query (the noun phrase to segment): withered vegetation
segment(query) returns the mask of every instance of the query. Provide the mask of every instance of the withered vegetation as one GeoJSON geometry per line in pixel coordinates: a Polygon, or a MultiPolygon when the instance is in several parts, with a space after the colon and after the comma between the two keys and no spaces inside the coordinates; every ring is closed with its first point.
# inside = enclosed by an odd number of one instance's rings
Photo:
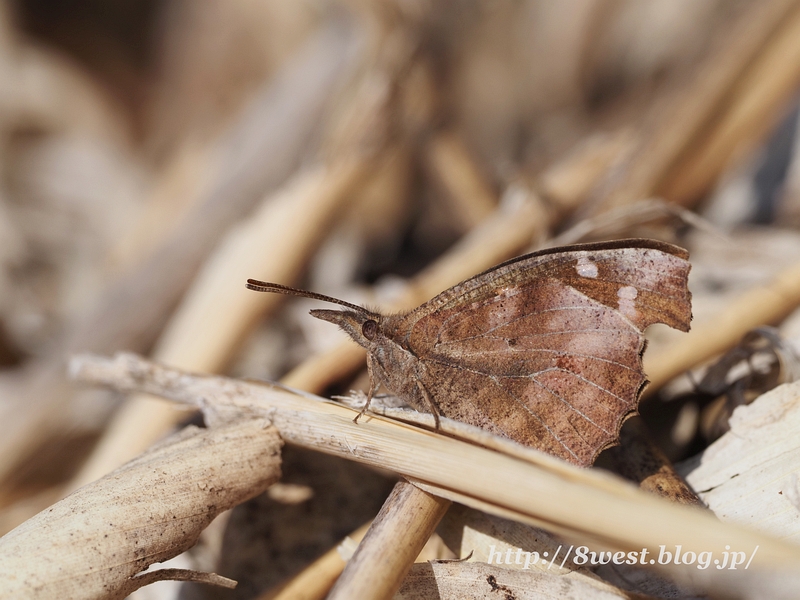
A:
{"type": "Polygon", "coordinates": [[[76,3],[59,10],[40,0],[0,3],[0,340],[0,596],[54,598],[459,598],[800,597],[800,441],[800,156],[797,139],[800,78],[800,2],[796,0],[689,0],[277,2],[155,0],[141,3],[76,3]],[[248,277],[302,287],[388,314],[409,310],[465,279],[520,254],[548,247],[636,237],[677,244],[691,252],[692,331],[650,326],[643,368],[649,381],[638,413],[622,429],[620,444],[601,453],[593,468],[583,469],[443,418],[437,431],[432,417],[377,397],[370,414],[352,423],[368,384],[363,350],[331,326],[308,317],[314,301],[248,292],[248,277]],[[696,561],[702,553],[744,552],[752,561],[747,569],[697,568],[697,564],[585,564],[564,553],[581,545],[596,554],[668,551],[696,561]],[[161,571],[146,568],[174,557],[161,571]]]}

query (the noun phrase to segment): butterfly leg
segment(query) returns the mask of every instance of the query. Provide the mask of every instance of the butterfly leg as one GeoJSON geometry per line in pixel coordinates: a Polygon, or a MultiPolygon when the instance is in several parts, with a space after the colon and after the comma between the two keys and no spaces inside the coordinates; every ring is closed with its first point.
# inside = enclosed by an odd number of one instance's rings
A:
{"type": "Polygon", "coordinates": [[[434,418],[435,422],[435,430],[439,431],[440,427],[440,417],[438,409],[429,394],[427,390],[420,380],[416,378],[416,383],[428,407],[434,418]]]}
{"type": "Polygon", "coordinates": [[[380,384],[374,374],[373,369],[372,358],[369,354],[367,357],[367,367],[370,384],[365,405],[352,421],[357,424],[359,418],[366,412],[372,400],[380,385],[380,384]]]}

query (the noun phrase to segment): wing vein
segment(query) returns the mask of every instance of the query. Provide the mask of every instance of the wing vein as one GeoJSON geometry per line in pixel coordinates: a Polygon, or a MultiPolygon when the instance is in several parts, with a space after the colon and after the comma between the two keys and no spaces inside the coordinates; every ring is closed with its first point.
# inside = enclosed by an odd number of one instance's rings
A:
{"type": "Polygon", "coordinates": [[[507,394],[515,401],[526,411],[537,420],[538,420],[551,436],[579,462],[580,458],[573,451],[547,424],[539,415],[528,407],[526,403],[521,400],[517,395],[503,387],[494,377],[490,378],[500,390],[507,394]]]}
{"type": "Polygon", "coordinates": [[[569,402],[568,400],[538,380],[534,377],[530,377],[531,381],[532,381],[551,394],[576,413],[600,430],[609,435],[611,434],[605,428],[594,422],[591,418],[569,402]]]}

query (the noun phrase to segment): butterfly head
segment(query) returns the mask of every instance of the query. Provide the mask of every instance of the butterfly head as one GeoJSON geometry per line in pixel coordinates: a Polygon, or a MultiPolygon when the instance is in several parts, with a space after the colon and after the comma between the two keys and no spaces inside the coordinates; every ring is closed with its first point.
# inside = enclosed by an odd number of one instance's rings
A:
{"type": "Polygon", "coordinates": [[[381,335],[381,316],[364,310],[338,310],[316,309],[310,311],[311,316],[336,324],[362,346],[368,349],[381,335]]]}
{"type": "Polygon", "coordinates": [[[332,297],[275,283],[265,282],[253,279],[247,279],[246,288],[255,291],[276,293],[311,298],[344,306],[347,310],[337,310],[317,309],[309,311],[312,316],[335,324],[345,331],[358,343],[368,349],[381,337],[381,315],[368,310],[360,306],[332,297]]]}

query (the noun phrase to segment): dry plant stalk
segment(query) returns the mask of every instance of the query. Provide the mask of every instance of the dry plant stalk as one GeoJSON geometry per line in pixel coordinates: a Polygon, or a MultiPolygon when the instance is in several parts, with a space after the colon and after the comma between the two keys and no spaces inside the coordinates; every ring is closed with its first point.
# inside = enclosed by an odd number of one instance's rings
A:
{"type": "Polygon", "coordinates": [[[216,245],[219,236],[255,207],[267,191],[274,189],[292,173],[316,130],[320,115],[347,65],[349,33],[340,23],[324,30],[310,41],[274,80],[268,82],[231,128],[215,143],[216,177],[201,193],[202,197],[167,239],[135,268],[135,273],[119,280],[72,334],[67,350],[97,349],[126,346],[133,334],[125,329],[135,322],[140,329],[156,327],[149,340],[153,340],[165,319],[216,245]],[[104,328],[98,328],[98,323],[109,324],[104,328]]]}
{"type": "MultiPolygon", "coordinates": [[[[509,257],[530,243],[531,239],[544,235],[552,219],[537,196],[520,189],[514,191],[516,196],[505,206],[501,206],[487,219],[463,238],[441,258],[410,281],[403,297],[387,310],[399,310],[411,308],[423,302],[442,290],[509,257]]],[[[312,391],[321,391],[330,383],[348,375],[364,362],[364,350],[350,342],[346,342],[329,352],[311,357],[282,379],[286,385],[312,391]]]]}
{"type": "Polygon", "coordinates": [[[330,600],[344,600],[352,598],[392,598],[418,555],[450,505],[448,501],[423,491],[402,480],[395,487],[373,522],[355,553],[350,559],[342,574],[327,597],[330,600]]]}
{"type": "MultiPolygon", "coordinates": [[[[250,219],[228,235],[194,283],[189,293],[162,335],[154,352],[155,359],[187,369],[212,372],[221,370],[246,333],[265,311],[277,305],[277,299],[259,297],[244,290],[243,283],[251,273],[265,273],[281,281],[295,278],[322,238],[322,233],[342,208],[353,188],[367,174],[368,162],[361,160],[302,172],[276,194],[265,199],[260,208],[250,219]]],[[[186,413],[149,397],[136,396],[129,399],[115,416],[89,460],[68,487],[74,489],[96,479],[145,449],[171,429],[186,413]]]]}
{"type": "MultiPolygon", "coordinates": [[[[659,545],[682,545],[683,549],[698,552],[729,546],[749,549],[759,546],[749,574],[774,569],[773,579],[787,585],[797,585],[785,571],[800,568],[800,548],[750,530],[721,523],[704,511],[672,504],[641,491],[615,477],[590,470],[582,470],[548,456],[477,431],[475,437],[483,443],[495,443],[510,455],[374,416],[352,423],[353,410],[306,394],[300,395],[266,386],[218,377],[190,375],[148,362],[131,355],[120,355],[115,361],[84,356],[74,361],[72,370],[80,379],[112,385],[124,391],[142,390],[201,407],[209,420],[244,414],[270,419],[285,441],[390,470],[419,481],[419,485],[438,496],[456,500],[479,509],[613,549],[625,551],[644,548],[658,552],[659,545]]],[[[694,573],[692,568],[686,577],[709,577],[702,585],[715,586],[730,573],[694,573]]],[[[464,433],[465,427],[442,419],[443,430],[464,433]]]]}
{"type": "MultiPolygon", "coordinates": [[[[628,163],[611,172],[607,187],[589,209],[593,215],[644,198],[661,195],[663,186],[676,186],[672,170],[679,161],[688,160],[690,164],[696,160],[695,145],[698,139],[713,122],[722,107],[731,101],[730,94],[754,59],[767,51],[774,42],[773,34],[798,6],[796,0],[771,0],[748,5],[731,27],[720,38],[715,46],[688,80],[680,82],[676,88],[664,94],[654,104],[643,128],[644,134],[631,152],[628,163]]],[[[713,170],[704,172],[702,179],[705,185],[710,184],[718,177],[723,164],[716,162],[713,170]]],[[[696,195],[667,198],[686,204],[696,200],[696,195]]],[[[727,139],[727,156],[743,138],[727,139]]],[[[756,136],[763,131],[752,128],[739,131],[744,135],[756,136]]],[[[762,99],[773,109],[775,99],[762,99]]]]}
{"type": "MultiPolygon", "coordinates": [[[[325,597],[340,575],[346,563],[340,554],[338,547],[334,547],[289,581],[283,584],[276,589],[268,591],[258,596],[257,600],[319,600],[325,597]]],[[[367,523],[353,532],[346,539],[358,544],[363,538],[371,523],[367,523]]]]}
{"type": "MultiPolygon", "coordinates": [[[[409,66],[413,45],[395,48],[378,58],[352,101],[344,130],[336,132],[330,158],[325,165],[301,173],[263,203],[261,210],[234,232],[209,260],[160,338],[154,354],[156,359],[189,369],[214,372],[222,368],[257,319],[278,303],[276,299],[255,298],[244,290],[243,283],[251,275],[283,281],[296,279],[335,219],[345,212],[344,205],[364,183],[380,158],[388,152],[390,123],[396,101],[393,83],[409,66]],[[206,332],[201,343],[197,338],[198,328],[206,332]]],[[[71,489],[94,479],[140,452],[171,428],[181,417],[180,413],[148,398],[138,397],[129,400],[117,414],[79,475],[69,484],[71,489]]]]}
{"type": "MultiPolygon", "coordinates": [[[[576,590],[576,598],[595,597],[587,591],[597,587],[600,591],[638,598],[637,594],[614,589],[614,584],[624,590],[632,589],[641,594],[658,598],[685,597],[685,591],[656,573],[637,566],[607,564],[603,566],[580,565],[567,560],[562,567],[559,560],[535,561],[535,557],[556,557],[564,555],[565,540],[542,529],[499,518],[461,505],[455,505],[449,510],[438,531],[449,547],[455,549],[460,557],[471,555],[471,561],[490,564],[494,568],[497,582],[504,582],[502,576],[509,568],[522,572],[515,579],[522,588],[519,592],[522,596],[540,589],[559,585],[576,590]],[[528,573],[527,582],[524,573],[528,573]]],[[[468,584],[478,598],[492,588],[486,579],[480,582],[468,584]]],[[[449,587],[459,585],[457,581],[447,581],[448,575],[442,574],[445,579],[440,585],[449,587]]],[[[423,589],[432,583],[426,576],[416,581],[423,589]]],[[[405,589],[413,593],[415,586],[403,585],[405,589]]],[[[438,579],[440,575],[435,572],[431,574],[438,579]]]]}
{"type": "Polygon", "coordinates": [[[203,430],[191,428],[182,431],[107,476],[80,489],[0,538],[0,597],[98,599],[123,598],[139,587],[158,579],[177,579],[213,582],[224,579],[173,571],[138,575],[151,564],[169,559],[193,546],[203,529],[220,513],[262,493],[280,477],[280,453],[282,442],[276,430],[265,425],[265,419],[244,418],[203,430]]]}
{"type": "Polygon", "coordinates": [[[218,235],[256,203],[265,190],[275,185],[291,172],[314,129],[314,125],[346,63],[348,36],[338,26],[327,30],[313,39],[295,61],[290,61],[284,74],[267,84],[252,105],[217,143],[218,177],[202,192],[203,196],[169,238],[105,291],[89,314],[74,326],[71,333],[47,359],[32,367],[23,403],[27,410],[14,412],[14,421],[7,423],[0,438],[0,481],[4,480],[32,450],[61,425],[58,415],[74,393],[63,379],[63,356],[66,351],[112,351],[119,348],[140,349],[152,344],[169,313],[216,242],[218,235]]]}
{"type": "Polygon", "coordinates": [[[440,131],[433,135],[426,145],[425,159],[431,172],[445,190],[455,206],[452,214],[463,222],[464,230],[469,230],[483,222],[494,210],[497,204],[497,197],[459,137],[454,132],[440,131]]]}
{"type": "Polygon", "coordinates": [[[743,73],[726,100],[723,110],[717,115],[702,140],[673,167],[658,192],[669,199],[682,203],[699,197],[712,186],[730,159],[749,150],[773,128],[784,115],[796,93],[800,77],[800,5],[793,3],[792,9],[781,21],[780,25],[753,62],[743,73]]]}
{"type": "Polygon", "coordinates": [[[600,133],[591,135],[558,162],[546,169],[537,182],[539,189],[544,197],[558,207],[560,212],[568,213],[578,208],[586,199],[601,179],[628,158],[637,140],[630,129],[623,128],[612,133],[600,133]]]}

